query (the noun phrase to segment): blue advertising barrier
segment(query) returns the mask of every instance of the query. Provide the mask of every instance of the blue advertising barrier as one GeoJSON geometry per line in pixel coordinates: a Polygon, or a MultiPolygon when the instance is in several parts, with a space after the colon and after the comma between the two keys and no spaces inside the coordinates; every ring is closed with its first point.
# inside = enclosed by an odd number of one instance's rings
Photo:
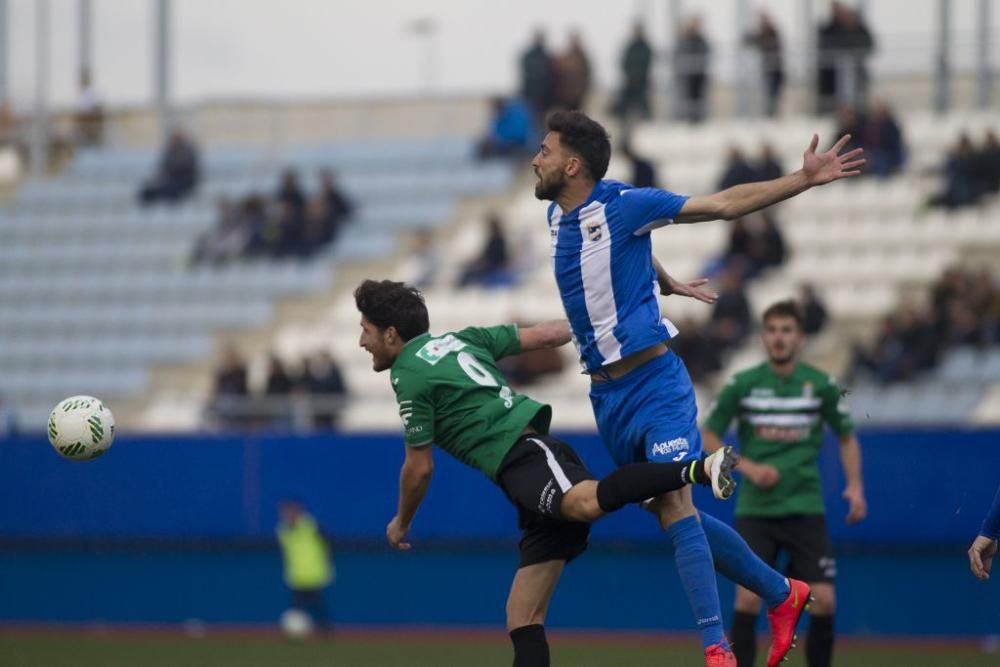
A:
{"type": "MultiPolygon", "coordinates": [[[[273,435],[246,437],[121,437],[106,457],[86,464],[59,459],[41,436],[0,441],[0,621],[57,622],[273,622],[287,604],[278,552],[270,541],[281,497],[301,499],[336,538],[338,579],[329,594],[337,621],[345,624],[502,626],[504,598],[517,562],[515,516],[500,492],[474,472],[438,453],[435,479],[413,530],[414,551],[396,554],[383,545],[384,526],[395,510],[401,446],[397,435],[299,437],[273,435]]],[[[830,528],[838,542],[838,629],[847,634],[1000,635],[1000,601],[995,582],[979,583],[969,573],[964,553],[1000,481],[1000,442],[997,431],[874,431],[862,433],[870,517],[857,527],[846,527],[836,444],[829,442],[821,457],[830,528]]],[[[593,549],[568,568],[551,606],[550,625],[557,627],[691,631],[691,616],[661,533],[640,510],[628,509],[595,525],[593,549]]],[[[570,435],[569,439],[598,475],[610,469],[610,461],[595,435],[570,435]]],[[[700,492],[699,506],[727,520],[732,504],[718,503],[700,492]]],[[[723,580],[720,590],[728,619],[733,587],[723,580]]]]}

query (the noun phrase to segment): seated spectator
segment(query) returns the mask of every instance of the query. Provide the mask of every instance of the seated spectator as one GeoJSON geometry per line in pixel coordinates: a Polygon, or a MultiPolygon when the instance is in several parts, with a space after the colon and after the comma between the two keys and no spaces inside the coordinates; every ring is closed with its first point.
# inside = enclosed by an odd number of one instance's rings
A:
{"type": "Polygon", "coordinates": [[[536,150],[537,138],[533,122],[531,107],[519,98],[507,98],[497,97],[492,100],[492,115],[488,132],[478,144],[477,154],[480,159],[499,157],[528,157],[536,150]]]}
{"type": "Polygon", "coordinates": [[[513,278],[508,270],[509,264],[509,258],[506,238],[499,217],[494,213],[489,216],[486,222],[487,228],[487,237],[483,248],[478,257],[470,262],[464,267],[458,283],[458,287],[466,287],[476,285],[483,287],[491,287],[508,286],[512,284],[513,278]]]}
{"type": "Polygon", "coordinates": [[[868,370],[881,382],[886,384],[913,379],[921,372],[935,365],[942,349],[937,320],[932,311],[926,309],[922,311],[909,307],[901,307],[884,319],[876,341],[870,349],[855,347],[853,367],[868,370]]]}
{"type": "Polygon", "coordinates": [[[298,256],[305,258],[312,256],[333,240],[336,234],[336,223],[334,217],[329,211],[328,198],[320,195],[309,200],[302,222],[300,238],[296,252],[298,256]]]}
{"type": "Polygon", "coordinates": [[[976,160],[975,172],[980,182],[980,186],[985,194],[994,194],[1000,191],[1000,141],[993,130],[988,130],[982,147],[978,152],[976,160]]]}
{"type": "Polygon", "coordinates": [[[679,323],[679,334],[670,340],[670,349],[683,360],[693,382],[700,384],[722,368],[722,352],[705,330],[691,318],[687,318],[679,323]]]}
{"type": "Polygon", "coordinates": [[[943,191],[931,197],[928,201],[928,206],[940,206],[948,208],[957,208],[976,204],[984,193],[983,184],[985,180],[980,173],[981,159],[969,136],[963,133],[949,155],[944,166],[945,187],[943,191]]]}
{"type": "Polygon", "coordinates": [[[417,230],[410,252],[407,255],[400,272],[401,280],[422,290],[434,282],[443,261],[434,240],[433,232],[428,229],[417,230]]]}
{"type": "Polygon", "coordinates": [[[313,403],[312,410],[313,424],[314,428],[330,429],[338,426],[343,408],[342,402],[347,396],[347,389],[341,369],[329,352],[320,350],[306,361],[304,383],[306,392],[319,400],[313,403]]]}
{"type": "Polygon", "coordinates": [[[783,237],[770,212],[766,209],[750,214],[734,221],[731,228],[729,244],[723,259],[725,265],[737,260],[743,266],[744,280],[754,279],[767,269],[779,266],[785,261],[787,252],[783,237]]]}
{"type": "Polygon", "coordinates": [[[210,411],[222,427],[240,427],[247,423],[247,398],[249,394],[247,378],[248,374],[247,365],[237,349],[230,345],[223,350],[221,363],[215,374],[213,393],[210,405],[210,411]]]}
{"type": "Polygon", "coordinates": [[[888,177],[900,171],[904,165],[906,156],[903,135],[898,123],[891,109],[883,101],[877,101],[873,104],[871,115],[862,118],[861,135],[857,138],[860,146],[864,148],[866,161],[865,172],[880,177],[888,177]]]}
{"type": "Polygon", "coordinates": [[[191,194],[197,185],[199,178],[199,158],[196,148],[183,131],[175,129],[162,152],[155,175],[143,185],[139,196],[141,204],[145,205],[161,200],[176,204],[191,194]]]}
{"type": "Polygon", "coordinates": [[[275,198],[278,203],[286,204],[292,207],[296,215],[300,217],[304,214],[306,203],[306,198],[299,183],[297,172],[293,169],[289,168],[284,171],[275,198]]]}
{"type": "Polygon", "coordinates": [[[77,141],[80,146],[96,147],[102,145],[104,141],[104,132],[105,118],[102,100],[92,84],[90,72],[85,69],[80,72],[79,93],[74,120],[76,128],[77,141]]]}
{"type": "Polygon", "coordinates": [[[754,167],[744,156],[741,150],[737,146],[732,146],[729,150],[726,165],[718,183],[718,189],[723,190],[736,185],[748,183],[759,180],[757,171],[754,167]]]}
{"type": "Polygon", "coordinates": [[[657,175],[655,165],[649,160],[641,156],[634,152],[630,141],[625,141],[621,148],[622,153],[630,162],[632,170],[631,179],[631,183],[635,188],[657,187],[657,175]]]}
{"type": "Polygon", "coordinates": [[[762,148],[760,156],[755,166],[757,180],[772,180],[780,177],[785,174],[785,170],[781,161],[777,156],[771,144],[765,143],[762,148]]]}
{"type": "Polygon", "coordinates": [[[192,256],[192,263],[203,263],[215,265],[223,265],[244,255],[250,243],[252,231],[242,215],[242,208],[224,196],[217,204],[218,216],[216,226],[199,237],[192,256]]]}
{"type": "Polygon", "coordinates": [[[804,318],[803,330],[806,335],[813,335],[819,333],[823,328],[828,318],[828,314],[825,306],[818,296],[814,288],[811,284],[805,283],[800,288],[801,292],[800,301],[804,318]]]}
{"type": "Polygon", "coordinates": [[[319,174],[320,184],[319,196],[325,198],[328,212],[334,225],[334,237],[339,229],[351,216],[355,208],[354,204],[343,192],[338,186],[335,172],[329,169],[322,169],[319,174]]]}
{"type": "Polygon", "coordinates": [[[718,291],[719,297],[713,309],[708,328],[709,335],[721,353],[737,346],[746,338],[752,327],[752,316],[748,298],[744,289],[745,266],[743,261],[735,259],[728,262],[722,272],[718,291]]]}

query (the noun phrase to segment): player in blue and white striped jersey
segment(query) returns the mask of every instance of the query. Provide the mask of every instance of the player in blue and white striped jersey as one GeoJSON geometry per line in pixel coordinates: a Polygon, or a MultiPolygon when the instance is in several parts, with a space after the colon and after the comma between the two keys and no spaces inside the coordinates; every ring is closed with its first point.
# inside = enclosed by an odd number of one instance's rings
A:
{"type": "MultiPolygon", "coordinates": [[[[673,324],[660,316],[658,295],[675,293],[712,302],[716,296],[703,287],[704,281],[683,283],[673,279],[653,257],[649,232],[669,224],[734,219],[828,182],[856,175],[864,162],[859,148],[840,154],[850,136],[842,137],[829,151],[817,154],[818,137],[814,135],[798,172],[770,181],[740,185],[709,196],[687,197],[654,188],[636,188],[604,178],[610,158],[610,141],[603,127],[580,112],[556,112],[548,118],[546,135],[532,164],[538,179],[534,193],[540,199],[553,201],[547,212],[554,272],[584,371],[591,375],[591,402],[603,441],[619,466],[640,461],[682,461],[702,456],[693,385],[682,362],[669,350],[668,341],[678,333],[673,324]]],[[[700,523],[689,492],[671,492],[652,505],[673,543],[678,570],[701,631],[707,666],[736,665],[724,635],[712,562],[727,577],[761,596],[778,617],[794,620],[772,625],[774,656],[783,657],[791,645],[801,604],[787,580],[757,558],[738,534],[724,524],[702,513],[700,523]],[[795,608],[795,614],[780,614],[786,604],[795,608]]]]}

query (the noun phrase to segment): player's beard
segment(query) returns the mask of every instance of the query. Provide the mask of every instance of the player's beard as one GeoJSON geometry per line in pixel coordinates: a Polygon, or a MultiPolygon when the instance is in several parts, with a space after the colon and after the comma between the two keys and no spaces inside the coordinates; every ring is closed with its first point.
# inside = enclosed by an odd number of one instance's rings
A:
{"type": "Polygon", "coordinates": [[[551,178],[541,177],[535,187],[535,195],[537,199],[549,201],[554,200],[560,195],[566,184],[565,179],[565,175],[560,171],[552,174],[551,178]]]}
{"type": "Polygon", "coordinates": [[[768,355],[770,362],[776,365],[784,365],[793,361],[796,355],[796,349],[792,346],[785,346],[779,349],[773,348],[768,349],[768,355]]]}

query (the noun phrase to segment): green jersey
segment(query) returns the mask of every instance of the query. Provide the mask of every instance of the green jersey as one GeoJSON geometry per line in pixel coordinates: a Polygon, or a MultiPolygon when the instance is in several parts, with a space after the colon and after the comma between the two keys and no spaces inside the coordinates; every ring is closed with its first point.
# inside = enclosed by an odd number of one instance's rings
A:
{"type": "Polygon", "coordinates": [[[811,366],[799,362],[790,376],[779,376],[766,362],[738,374],[724,387],[711,409],[705,425],[720,437],[724,436],[734,418],[738,419],[738,436],[741,453],[751,460],[775,466],[780,475],[779,483],[769,489],[762,489],[744,479],[735,510],[736,516],[775,517],[797,514],[824,514],[818,464],[824,420],[840,436],[850,435],[854,428],[839,387],[831,377],[811,366]]]}
{"type": "Polygon", "coordinates": [[[525,428],[530,425],[540,433],[548,433],[551,417],[551,408],[513,391],[495,364],[497,359],[520,353],[520,342],[516,325],[486,328],[469,328],[435,337],[425,334],[408,341],[393,364],[390,375],[404,429],[404,439],[407,446],[420,447],[437,443],[439,447],[460,461],[478,469],[491,479],[495,479],[498,468],[525,428]]]}

